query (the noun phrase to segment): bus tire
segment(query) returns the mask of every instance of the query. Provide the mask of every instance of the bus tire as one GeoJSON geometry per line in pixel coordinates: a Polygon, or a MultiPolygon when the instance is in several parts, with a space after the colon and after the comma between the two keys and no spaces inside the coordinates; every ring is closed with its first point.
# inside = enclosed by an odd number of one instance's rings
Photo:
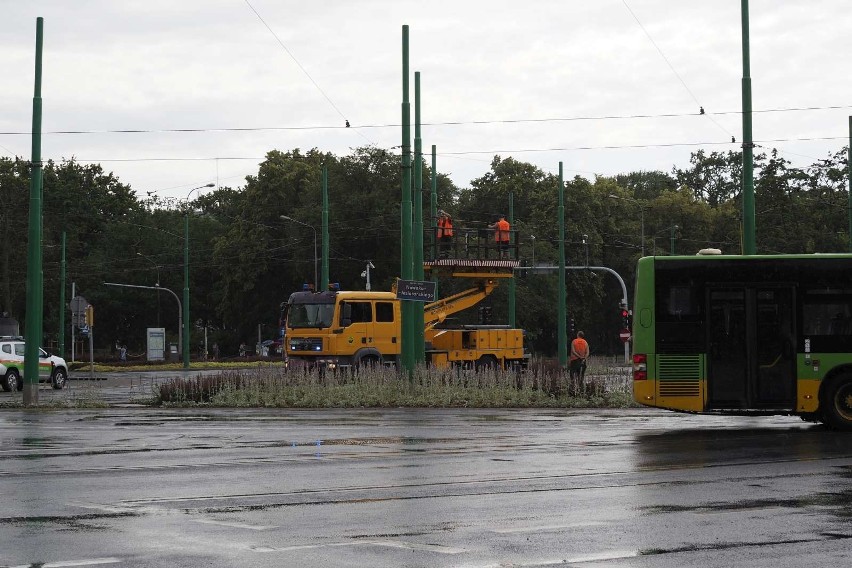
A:
{"type": "Polygon", "coordinates": [[[826,425],[833,430],[846,431],[852,431],[852,374],[842,374],[829,379],[822,392],[821,404],[823,417],[826,425]]]}

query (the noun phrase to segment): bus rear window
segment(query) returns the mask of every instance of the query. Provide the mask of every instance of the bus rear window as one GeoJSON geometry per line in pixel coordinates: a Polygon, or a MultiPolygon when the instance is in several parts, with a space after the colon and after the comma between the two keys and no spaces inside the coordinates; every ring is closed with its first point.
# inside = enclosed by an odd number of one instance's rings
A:
{"type": "Polygon", "coordinates": [[[684,319],[691,319],[699,315],[700,311],[699,303],[697,300],[694,287],[689,286],[674,285],[660,290],[660,296],[658,300],[661,313],[659,315],[668,321],[684,319]]]}

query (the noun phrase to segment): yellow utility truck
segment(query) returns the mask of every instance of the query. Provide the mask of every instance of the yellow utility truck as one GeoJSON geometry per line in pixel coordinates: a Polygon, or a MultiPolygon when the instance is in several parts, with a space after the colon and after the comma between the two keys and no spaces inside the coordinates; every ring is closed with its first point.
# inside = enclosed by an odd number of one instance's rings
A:
{"type": "MultiPolygon", "coordinates": [[[[291,294],[285,308],[285,347],[288,366],[316,366],[334,368],[370,365],[397,365],[401,351],[402,323],[400,301],[394,292],[348,291],[331,291],[315,292],[307,290],[291,294]]],[[[498,283],[495,279],[484,278],[471,288],[443,299],[424,305],[424,331],[426,362],[439,367],[458,365],[473,368],[524,369],[530,356],[524,349],[524,334],[522,330],[499,325],[472,325],[448,327],[448,317],[477,304],[491,294],[498,283]]]]}

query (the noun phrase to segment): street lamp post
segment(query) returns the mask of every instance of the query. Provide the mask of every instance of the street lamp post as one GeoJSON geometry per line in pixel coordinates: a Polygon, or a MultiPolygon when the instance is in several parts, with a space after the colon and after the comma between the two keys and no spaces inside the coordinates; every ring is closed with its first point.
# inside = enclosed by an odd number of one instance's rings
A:
{"type": "Polygon", "coordinates": [[[647,204],[639,200],[631,198],[619,196],[611,193],[608,197],[614,199],[628,201],[635,203],[640,207],[641,229],[641,254],[643,258],[645,255],[645,245],[644,214],[647,204]]]}
{"type": "Polygon", "coordinates": [[[147,286],[126,284],[106,282],[103,282],[104,285],[109,286],[143,289],[157,290],[159,295],[159,290],[164,290],[172,294],[178,305],[178,343],[181,344],[183,326],[182,307],[181,302],[176,293],[168,288],[157,286],[147,286]]]}
{"type": "Polygon", "coordinates": [[[190,355],[189,345],[190,337],[190,330],[189,305],[190,301],[189,284],[189,198],[193,191],[205,188],[216,187],[213,182],[191,189],[188,193],[185,200],[186,201],[184,235],[185,244],[184,249],[184,275],[183,304],[183,340],[181,348],[182,352],[183,368],[188,370],[190,355]]]}
{"type": "Polygon", "coordinates": [[[317,240],[317,233],[316,228],[311,225],[285,215],[281,215],[280,218],[283,220],[291,221],[298,224],[305,226],[312,229],[314,237],[314,282],[314,286],[319,287],[318,272],[317,240]]]}

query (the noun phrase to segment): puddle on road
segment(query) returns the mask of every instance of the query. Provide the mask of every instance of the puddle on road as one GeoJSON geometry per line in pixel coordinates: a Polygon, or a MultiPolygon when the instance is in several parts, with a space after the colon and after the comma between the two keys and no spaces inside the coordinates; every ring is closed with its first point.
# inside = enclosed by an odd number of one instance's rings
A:
{"type": "Polygon", "coordinates": [[[100,530],[104,530],[110,527],[97,523],[97,521],[109,519],[140,516],[135,512],[129,511],[127,512],[103,513],[92,513],[68,516],[45,516],[11,517],[0,518],[0,524],[4,524],[20,526],[46,525],[50,524],[59,526],[61,530],[81,531],[100,530]]]}
{"type": "Polygon", "coordinates": [[[852,535],[847,535],[832,533],[822,533],[819,537],[815,538],[752,542],[734,542],[686,545],[678,547],[666,548],[652,548],[639,550],[638,554],[641,556],[648,556],[688,552],[709,551],[715,551],[754,547],[775,546],[794,544],[816,543],[828,540],[843,540],[852,539],[852,535]]]}

